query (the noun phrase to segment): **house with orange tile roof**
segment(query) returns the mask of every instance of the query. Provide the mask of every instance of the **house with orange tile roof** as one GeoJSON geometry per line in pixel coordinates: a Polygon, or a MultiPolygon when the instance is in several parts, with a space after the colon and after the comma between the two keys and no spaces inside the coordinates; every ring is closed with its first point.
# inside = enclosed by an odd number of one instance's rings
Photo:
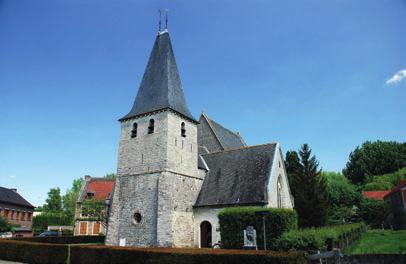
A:
{"type": "Polygon", "coordinates": [[[390,191],[391,190],[386,190],[384,191],[365,191],[363,192],[363,196],[368,199],[377,200],[384,200],[385,195],[387,195],[390,191]]]}
{"type": "Polygon", "coordinates": [[[104,205],[100,208],[95,209],[104,211],[99,213],[105,213],[107,216],[109,209],[111,196],[113,192],[115,183],[115,179],[97,178],[86,175],[77,199],[75,215],[75,220],[74,235],[95,235],[106,234],[107,224],[107,220],[98,219],[94,215],[90,215],[86,213],[83,206],[84,202],[91,200],[98,201],[104,205]]]}

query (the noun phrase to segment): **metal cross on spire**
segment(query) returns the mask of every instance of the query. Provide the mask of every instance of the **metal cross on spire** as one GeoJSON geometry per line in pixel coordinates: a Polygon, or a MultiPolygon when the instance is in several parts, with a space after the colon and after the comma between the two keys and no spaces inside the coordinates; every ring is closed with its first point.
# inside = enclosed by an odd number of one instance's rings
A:
{"type": "Polygon", "coordinates": [[[158,10],[159,14],[159,28],[158,32],[161,32],[162,24],[162,12],[165,12],[165,27],[164,31],[166,31],[168,28],[168,15],[169,9],[160,9],[158,10]]]}

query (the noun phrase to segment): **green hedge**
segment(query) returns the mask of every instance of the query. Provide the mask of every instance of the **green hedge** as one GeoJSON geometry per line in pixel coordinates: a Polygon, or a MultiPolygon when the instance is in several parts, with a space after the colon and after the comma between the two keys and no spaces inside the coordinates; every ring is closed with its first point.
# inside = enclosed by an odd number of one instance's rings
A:
{"type": "Polygon", "coordinates": [[[209,263],[224,264],[228,263],[243,264],[282,263],[286,264],[307,263],[305,252],[297,251],[285,252],[263,251],[233,250],[212,249],[178,248],[141,248],[101,246],[67,245],[31,242],[7,239],[0,239],[0,255],[1,259],[36,264],[38,263],[45,264],[73,263],[90,264],[99,263],[114,264],[118,263],[157,264],[175,263],[180,264],[204,264],[209,263]]]}
{"type": "Polygon", "coordinates": [[[261,251],[235,250],[203,249],[155,248],[142,248],[95,246],[75,246],[71,248],[70,259],[71,263],[92,264],[96,263],[101,264],[137,263],[138,264],[170,264],[174,263],[179,264],[204,264],[208,263],[225,264],[233,263],[238,264],[286,263],[308,263],[304,252],[297,251],[287,252],[261,251]]]}
{"type": "Polygon", "coordinates": [[[0,239],[0,259],[5,260],[15,261],[19,261],[24,263],[37,264],[49,264],[66,263],[68,256],[68,245],[59,245],[43,243],[37,243],[5,239],[0,239]]]}
{"type": "Polygon", "coordinates": [[[286,232],[276,241],[276,247],[280,250],[290,250],[292,249],[308,251],[317,250],[326,250],[327,246],[327,241],[330,239],[334,247],[343,249],[355,240],[359,239],[362,234],[366,232],[366,225],[362,222],[353,224],[334,226],[319,228],[311,228],[299,230],[294,230],[286,232]]]}
{"type": "Polygon", "coordinates": [[[243,247],[244,242],[243,231],[247,226],[252,225],[256,229],[257,237],[257,244],[259,248],[263,248],[263,227],[262,216],[256,215],[255,212],[260,211],[267,210],[272,213],[266,217],[266,234],[267,248],[272,248],[276,240],[281,236],[283,232],[293,229],[297,229],[298,218],[296,212],[291,209],[280,209],[256,207],[234,207],[232,208],[226,208],[219,213],[219,218],[221,238],[225,248],[233,248],[238,249],[243,247]]]}
{"type": "Polygon", "coordinates": [[[40,243],[61,244],[74,244],[95,243],[104,243],[105,237],[106,236],[59,236],[61,237],[56,236],[53,236],[49,237],[31,237],[13,238],[13,240],[22,241],[36,242],[40,243]]]}

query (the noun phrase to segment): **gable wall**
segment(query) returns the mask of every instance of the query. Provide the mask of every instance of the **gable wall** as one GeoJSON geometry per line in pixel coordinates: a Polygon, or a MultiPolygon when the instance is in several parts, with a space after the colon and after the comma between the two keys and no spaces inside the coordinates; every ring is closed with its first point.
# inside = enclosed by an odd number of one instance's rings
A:
{"type": "Polygon", "coordinates": [[[282,208],[293,208],[294,204],[293,197],[291,196],[289,184],[285,168],[282,154],[279,143],[278,144],[277,149],[277,153],[275,154],[270,179],[268,185],[268,207],[276,208],[278,207],[277,196],[277,181],[280,174],[282,181],[282,191],[281,195],[282,199],[282,208]]]}

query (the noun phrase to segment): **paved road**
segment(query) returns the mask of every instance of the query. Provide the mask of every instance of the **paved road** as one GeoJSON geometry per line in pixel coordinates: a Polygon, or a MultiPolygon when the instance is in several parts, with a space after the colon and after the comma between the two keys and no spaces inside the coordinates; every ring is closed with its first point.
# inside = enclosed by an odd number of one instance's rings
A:
{"type": "Polygon", "coordinates": [[[0,260],[0,264],[24,264],[19,262],[14,262],[10,261],[0,260]]]}

